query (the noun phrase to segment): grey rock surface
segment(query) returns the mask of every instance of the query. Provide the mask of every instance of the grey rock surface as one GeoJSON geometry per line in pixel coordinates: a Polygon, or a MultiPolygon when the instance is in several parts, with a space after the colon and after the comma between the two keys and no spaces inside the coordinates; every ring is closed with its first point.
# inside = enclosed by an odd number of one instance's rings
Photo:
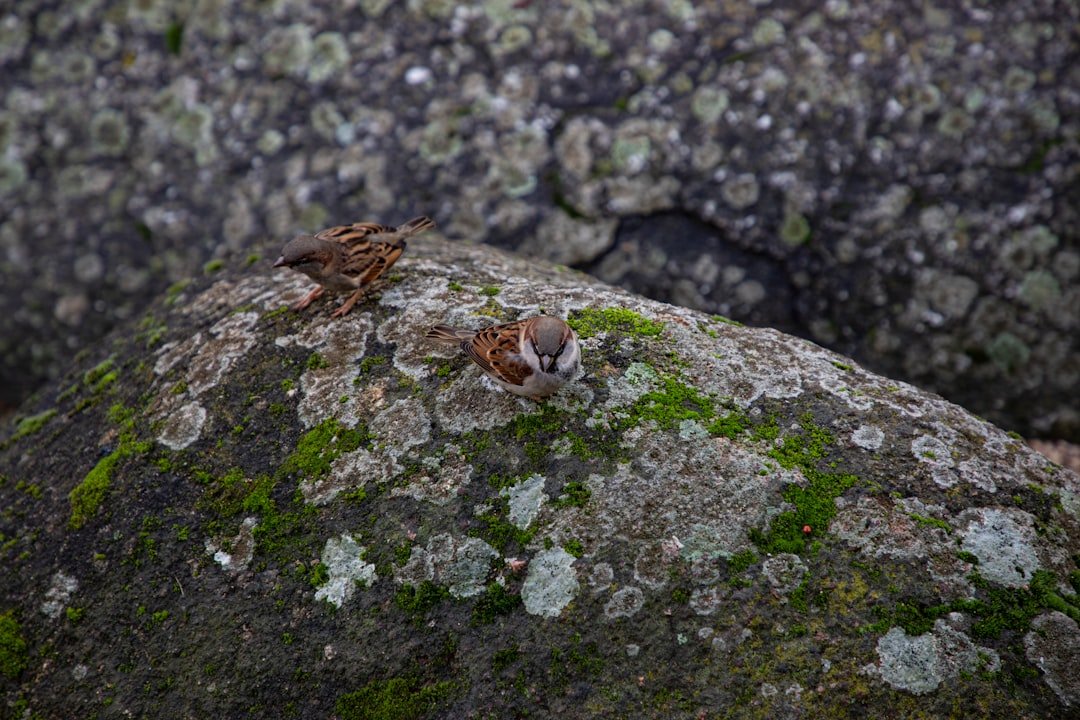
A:
{"type": "Polygon", "coordinates": [[[0,392],[10,404],[65,367],[73,352],[215,258],[242,264],[253,252],[272,253],[293,233],[363,218],[395,222],[422,212],[434,216],[450,236],[488,242],[588,268],[601,277],[661,299],[804,335],[856,358],[878,371],[928,387],[1024,435],[1080,439],[1075,395],[1080,372],[1077,222],[1079,82],[1076,2],[1025,2],[1004,7],[955,1],[929,4],[828,2],[752,3],[520,1],[348,0],[342,3],[94,0],[60,8],[40,0],[14,0],[0,19],[0,392]]]}
{"type": "Polygon", "coordinates": [[[867,372],[844,357],[773,330],[748,328],[611,289],[582,274],[431,235],[416,240],[388,279],[342,321],[329,320],[334,301],[324,298],[300,315],[285,308],[310,288],[295,272],[228,271],[160,298],[27,404],[0,440],[0,700],[13,717],[423,717],[710,718],[737,716],[809,718],[947,716],[958,708],[988,717],[1065,717],[1080,705],[1073,660],[1080,641],[1080,479],[990,424],[939,397],[867,372]],[[542,311],[568,318],[583,342],[583,374],[541,406],[495,388],[466,357],[423,340],[424,329],[438,321],[477,327],[542,311]]]}

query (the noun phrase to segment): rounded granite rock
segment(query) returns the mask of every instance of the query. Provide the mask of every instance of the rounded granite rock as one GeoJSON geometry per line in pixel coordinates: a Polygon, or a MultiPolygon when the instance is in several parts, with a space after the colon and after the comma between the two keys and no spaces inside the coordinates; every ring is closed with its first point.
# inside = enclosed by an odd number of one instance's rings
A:
{"type": "Polygon", "coordinates": [[[18,422],[0,436],[0,704],[21,716],[368,717],[374,706],[408,718],[487,716],[693,718],[748,714],[803,718],[943,716],[972,707],[989,717],[1066,717],[1078,702],[1075,661],[1080,634],[1080,479],[998,428],[937,396],[877,375],[808,341],[627,294],[576,271],[428,233],[344,319],[329,317],[339,299],[323,298],[302,313],[288,309],[311,285],[289,270],[227,269],[171,289],[81,357],[20,410],[18,422]],[[566,317],[582,344],[582,374],[541,405],[501,390],[462,354],[423,339],[430,325],[443,321],[476,328],[542,313],[566,317]]]}

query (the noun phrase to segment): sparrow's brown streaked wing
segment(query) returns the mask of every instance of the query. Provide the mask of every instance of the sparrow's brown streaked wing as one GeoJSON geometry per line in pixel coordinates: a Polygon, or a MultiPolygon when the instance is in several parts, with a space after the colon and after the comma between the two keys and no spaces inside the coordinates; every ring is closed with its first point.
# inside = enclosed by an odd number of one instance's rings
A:
{"type": "Polygon", "coordinates": [[[371,283],[381,275],[399,259],[405,249],[405,244],[402,240],[396,243],[376,242],[365,241],[364,243],[348,248],[342,270],[344,274],[359,279],[361,286],[371,283]]]}
{"type": "Polygon", "coordinates": [[[519,340],[521,328],[525,321],[518,321],[510,323],[498,325],[479,331],[470,342],[461,343],[463,347],[471,359],[487,371],[506,383],[519,386],[532,374],[532,370],[519,356],[519,340]]]}
{"type": "Polygon", "coordinates": [[[420,216],[397,226],[389,226],[371,222],[360,222],[328,228],[316,234],[316,238],[339,242],[347,248],[354,248],[375,240],[395,243],[400,242],[407,238],[435,227],[435,222],[426,216],[420,216]]]}
{"type": "Polygon", "coordinates": [[[369,222],[360,222],[352,224],[332,227],[316,233],[315,238],[333,241],[340,243],[348,248],[353,248],[370,242],[369,236],[396,232],[397,228],[369,222]]]}

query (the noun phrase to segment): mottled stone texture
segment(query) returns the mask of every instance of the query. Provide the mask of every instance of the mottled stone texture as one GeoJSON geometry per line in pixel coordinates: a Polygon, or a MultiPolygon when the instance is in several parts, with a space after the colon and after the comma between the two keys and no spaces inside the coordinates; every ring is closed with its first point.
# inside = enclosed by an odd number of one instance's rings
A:
{"type": "Polygon", "coordinates": [[[231,270],[161,297],[21,409],[27,420],[0,437],[0,705],[12,717],[660,718],[1065,717],[1080,707],[1074,664],[1080,640],[1080,481],[997,428],[936,396],[869,373],[842,356],[773,330],[745,328],[606,287],[587,276],[430,234],[412,244],[393,274],[341,321],[329,320],[335,300],[322,299],[301,315],[285,309],[310,287],[297,273],[231,270]],[[473,328],[542,311],[568,318],[582,338],[583,374],[541,406],[494,387],[467,358],[422,339],[425,328],[440,320],[473,328]]]}
{"type": "Polygon", "coordinates": [[[0,14],[0,400],[11,402],[67,366],[67,356],[215,257],[240,265],[254,252],[271,253],[292,233],[370,217],[392,223],[423,212],[436,218],[449,235],[511,247],[582,268],[652,297],[803,335],[858,359],[877,371],[920,384],[1024,435],[1080,439],[1075,396],[1080,370],[1077,138],[1080,105],[1076,2],[971,3],[825,2],[667,2],[364,0],[319,4],[283,0],[87,0],[74,5],[15,0],[0,14]]]}

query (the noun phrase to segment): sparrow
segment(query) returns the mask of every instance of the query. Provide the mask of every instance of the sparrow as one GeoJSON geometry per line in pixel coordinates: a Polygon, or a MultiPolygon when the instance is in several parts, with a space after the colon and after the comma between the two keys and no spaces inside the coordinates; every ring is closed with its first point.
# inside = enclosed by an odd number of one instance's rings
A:
{"type": "Polygon", "coordinates": [[[436,325],[425,334],[426,338],[440,342],[459,345],[498,385],[515,394],[538,400],[553,394],[570,380],[580,366],[580,351],[576,334],[563,320],[549,316],[537,316],[528,319],[497,325],[478,331],[459,329],[444,325],[436,325]]]}
{"type": "Polygon", "coordinates": [[[307,296],[293,306],[293,310],[303,310],[327,290],[353,293],[332,315],[335,319],[346,315],[360,298],[368,286],[396,262],[406,248],[406,238],[435,227],[434,221],[423,215],[396,227],[367,222],[362,222],[328,228],[313,235],[298,235],[286,244],[272,267],[289,267],[308,276],[319,284],[307,296]]]}

